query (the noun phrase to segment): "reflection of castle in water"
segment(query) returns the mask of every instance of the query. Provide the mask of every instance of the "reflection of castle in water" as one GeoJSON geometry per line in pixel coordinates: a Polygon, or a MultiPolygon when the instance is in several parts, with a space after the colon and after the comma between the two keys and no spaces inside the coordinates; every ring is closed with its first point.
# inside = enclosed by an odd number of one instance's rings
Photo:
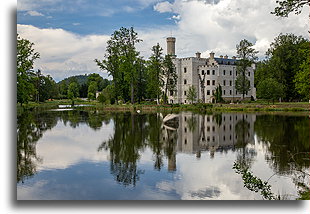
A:
{"type": "MultiPolygon", "coordinates": [[[[245,147],[248,143],[253,144],[254,142],[254,123],[256,119],[256,115],[252,114],[226,113],[221,113],[210,115],[200,115],[189,112],[183,112],[179,114],[170,114],[163,118],[164,124],[162,129],[163,133],[163,140],[166,144],[168,143],[174,142],[174,155],[178,152],[181,153],[195,154],[198,159],[201,155],[201,151],[210,151],[211,158],[213,158],[215,151],[224,151],[233,150],[236,148],[245,147]]],[[[176,170],[176,158],[173,156],[168,157],[168,170],[176,170]]]]}

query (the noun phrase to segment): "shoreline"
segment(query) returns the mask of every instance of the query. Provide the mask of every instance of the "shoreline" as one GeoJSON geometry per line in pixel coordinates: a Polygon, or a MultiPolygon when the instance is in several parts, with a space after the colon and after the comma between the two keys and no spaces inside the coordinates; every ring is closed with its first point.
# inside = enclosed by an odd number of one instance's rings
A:
{"type": "MultiPolygon", "coordinates": [[[[196,103],[198,104],[168,104],[164,105],[148,104],[130,104],[108,105],[102,104],[95,101],[76,101],[73,107],[74,109],[89,110],[112,111],[122,112],[123,111],[138,111],[138,110],[146,112],[159,112],[168,111],[172,112],[187,111],[191,111],[199,113],[210,112],[301,112],[305,113],[309,111],[310,104],[306,102],[287,102],[270,104],[266,103],[260,103],[256,102],[250,103],[238,103],[230,104],[226,103],[210,104],[196,103]]],[[[49,101],[42,103],[31,103],[27,104],[22,107],[17,103],[17,111],[29,109],[41,109],[39,110],[58,109],[58,105],[69,105],[72,103],[67,100],[57,100],[53,101],[49,101]]]]}

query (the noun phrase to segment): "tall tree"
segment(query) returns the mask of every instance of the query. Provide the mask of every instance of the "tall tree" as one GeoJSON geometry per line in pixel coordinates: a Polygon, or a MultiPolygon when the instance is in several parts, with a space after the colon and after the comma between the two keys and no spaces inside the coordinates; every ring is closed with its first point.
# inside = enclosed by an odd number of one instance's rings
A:
{"type": "Polygon", "coordinates": [[[255,55],[259,52],[252,48],[253,44],[247,40],[245,39],[241,40],[239,44],[238,43],[236,47],[237,51],[237,58],[238,56],[237,66],[238,78],[237,76],[235,87],[238,92],[242,94],[244,100],[244,96],[250,89],[250,83],[247,77],[246,78],[246,73],[249,67],[257,60],[257,56],[255,55]]]}
{"type": "Polygon", "coordinates": [[[276,7],[273,12],[270,13],[277,15],[275,16],[287,17],[292,12],[294,12],[296,14],[300,14],[302,10],[302,8],[306,5],[310,5],[310,1],[308,0],[281,0],[283,1],[277,0],[276,3],[278,3],[279,6],[276,7]]]}
{"type": "Polygon", "coordinates": [[[74,104],[74,99],[78,97],[79,96],[79,92],[78,85],[76,82],[71,82],[68,87],[67,97],[70,99],[71,99],[72,103],[73,106],[74,104]]]}
{"type": "Polygon", "coordinates": [[[258,84],[257,89],[257,97],[260,98],[270,100],[274,103],[274,101],[282,97],[283,95],[283,88],[282,84],[278,83],[275,79],[270,78],[266,78],[258,84]]]}
{"type": "Polygon", "coordinates": [[[148,64],[148,82],[147,87],[148,97],[152,99],[156,99],[158,104],[160,98],[162,83],[163,82],[162,75],[162,69],[163,65],[162,65],[164,57],[162,56],[163,52],[163,50],[157,42],[157,45],[152,47],[152,53],[149,59],[148,64]]]}
{"type": "Polygon", "coordinates": [[[89,84],[88,89],[88,96],[87,94],[88,99],[93,100],[96,98],[96,92],[98,91],[98,87],[97,82],[93,81],[92,80],[89,84]]]}
{"type": "Polygon", "coordinates": [[[176,91],[177,81],[177,76],[176,69],[173,62],[172,63],[172,59],[170,55],[166,55],[163,62],[163,77],[165,81],[164,82],[164,98],[163,96],[164,103],[167,103],[169,101],[167,100],[168,96],[167,94],[169,89],[170,92],[171,91],[175,92],[176,91]]]}
{"type": "Polygon", "coordinates": [[[40,54],[33,49],[34,42],[32,44],[29,40],[20,38],[18,34],[17,35],[17,102],[18,102],[22,105],[23,103],[27,103],[30,99],[32,94],[34,94],[35,89],[33,84],[31,82],[31,77],[35,74],[30,70],[34,68],[33,67],[34,61],[40,57],[40,54]]]}
{"type": "Polygon", "coordinates": [[[134,104],[135,86],[137,82],[137,69],[136,65],[139,54],[135,47],[136,44],[142,41],[141,39],[138,39],[137,34],[132,27],[128,29],[123,27],[116,31],[112,34],[111,38],[107,43],[108,45],[106,50],[105,59],[101,61],[95,58],[95,61],[101,70],[106,70],[113,78],[114,89],[116,90],[115,95],[117,100],[121,96],[125,101],[129,98],[132,104],[133,102],[134,104]],[[128,90],[131,92],[128,94],[128,90]]]}
{"type": "MultiPolygon", "coordinates": [[[[309,58],[308,56],[303,63],[299,66],[299,69],[296,73],[293,80],[295,85],[296,91],[301,95],[302,99],[309,100],[309,89],[310,81],[309,74],[310,76],[309,69],[310,65],[309,60],[309,58]]],[[[307,52],[307,55],[309,56],[309,48],[307,52]]]]}
{"type": "Polygon", "coordinates": [[[300,69],[301,64],[309,58],[309,41],[302,37],[291,34],[281,34],[275,38],[267,52],[268,61],[269,65],[269,72],[271,72],[276,80],[284,86],[284,100],[289,101],[296,99],[300,99],[298,93],[295,87],[294,79],[296,74],[300,69]]]}

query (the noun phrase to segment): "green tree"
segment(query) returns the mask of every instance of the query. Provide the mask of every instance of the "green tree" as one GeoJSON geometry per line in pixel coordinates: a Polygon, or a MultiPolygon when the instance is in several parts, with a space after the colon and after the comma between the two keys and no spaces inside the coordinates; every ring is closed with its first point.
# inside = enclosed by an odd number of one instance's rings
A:
{"type": "Polygon", "coordinates": [[[277,15],[275,16],[287,17],[292,12],[294,12],[296,14],[300,14],[302,10],[302,9],[305,5],[309,5],[309,0],[281,0],[283,1],[278,0],[275,2],[279,4],[280,5],[276,7],[273,12],[270,13],[277,15]]]}
{"type": "Polygon", "coordinates": [[[88,99],[93,100],[97,97],[95,97],[96,95],[96,93],[98,90],[97,82],[93,81],[89,83],[88,90],[88,96],[87,94],[88,99]]]}
{"type": "Polygon", "coordinates": [[[158,104],[160,97],[163,79],[162,78],[163,59],[162,53],[163,55],[163,50],[157,42],[157,45],[152,47],[152,53],[149,59],[148,64],[148,82],[147,87],[148,97],[152,99],[156,99],[158,104]]]}
{"type": "Polygon", "coordinates": [[[146,98],[147,94],[147,89],[146,91],[147,85],[147,72],[145,64],[145,60],[141,59],[143,58],[142,57],[138,58],[136,63],[137,75],[137,81],[136,92],[136,96],[139,104],[144,98],[146,98]]]}
{"type": "Polygon", "coordinates": [[[215,98],[216,103],[218,103],[223,102],[222,93],[222,89],[221,85],[218,85],[213,93],[213,97],[215,98]]]}
{"type": "Polygon", "coordinates": [[[275,100],[277,100],[283,96],[283,86],[274,79],[270,78],[267,78],[259,83],[257,87],[257,97],[263,99],[272,100],[273,104],[275,100]]]}
{"type": "Polygon", "coordinates": [[[33,49],[34,42],[32,44],[29,40],[20,38],[18,34],[17,36],[17,101],[21,104],[26,103],[31,99],[31,95],[33,95],[35,91],[35,88],[31,81],[32,81],[30,77],[34,75],[33,71],[30,70],[34,68],[33,67],[34,61],[40,57],[40,54],[33,49]]]}
{"type": "Polygon", "coordinates": [[[134,104],[135,92],[135,86],[137,83],[138,75],[137,66],[139,53],[134,46],[143,40],[138,39],[137,34],[132,27],[129,29],[121,27],[120,30],[114,32],[111,37],[107,44],[105,59],[101,61],[97,59],[94,59],[100,69],[107,71],[109,75],[112,75],[115,92],[115,99],[118,100],[118,97],[122,97],[126,101],[130,100],[134,104]]]}
{"type": "Polygon", "coordinates": [[[102,91],[105,86],[106,82],[104,80],[100,75],[96,73],[91,73],[93,74],[89,74],[87,77],[87,86],[89,86],[91,82],[96,82],[97,86],[99,91],[102,91]]]}
{"type": "MultiPolygon", "coordinates": [[[[302,96],[302,99],[309,100],[309,68],[310,66],[309,61],[309,57],[307,57],[306,58],[303,62],[299,67],[299,69],[296,73],[294,77],[294,82],[296,91],[302,96]]],[[[305,51],[305,55],[307,55],[309,56],[309,49],[305,51]]]]}
{"type": "Polygon", "coordinates": [[[164,103],[167,103],[169,101],[167,100],[168,94],[167,96],[168,91],[176,91],[177,81],[177,75],[175,67],[172,61],[172,59],[170,55],[166,55],[163,62],[163,79],[165,79],[163,86],[164,90],[164,99],[163,97],[164,103]]]}
{"type": "Polygon", "coordinates": [[[190,86],[188,90],[187,97],[187,98],[191,103],[192,104],[196,101],[197,97],[197,92],[196,87],[192,86],[190,86]]]}
{"type": "Polygon", "coordinates": [[[67,96],[70,100],[71,98],[72,104],[73,106],[74,104],[74,99],[79,96],[79,91],[78,86],[76,82],[73,82],[69,84],[68,89],[67,96]]]}
{"type": "Polygon", "coordinates": [[[247,40],[245,39],[241,40],[239,44],[238,43],[236,47],[237,51],[237,57],[239,58],[237,62],[237,71],[238,75],[236,81],[235,87],[237,91],[241,94],[242,94],[244,100],[244,96],[250,89],[250,84],[248,78],[246,77],[246,73],[249,67],[255,62],[257,58],[256,54],[259,52],[252,48],[253,44],[247,40]]]}
{"type": "Polygon", "coordinates": [[[300,36],[296,36],[293,34],[285,34],[287,35],[280,34],[271,44],[267,52],[268,62],[268,72],[272,73],[272,78],[275,78],[278,82],[282,84],[284,88],[284,100],[289,101],[296,99],[300,97],[295,87],[294,79],[296,74],[300,69],[301,64],[309,58],[309,41],[300,36]]]}
{"type": "Polygon", "coordinates": [[[97,98],[98,101],[102,104],[104,104],[106,102],[106,98],[103,93],[99,93],[98,97],[97,98]]]}

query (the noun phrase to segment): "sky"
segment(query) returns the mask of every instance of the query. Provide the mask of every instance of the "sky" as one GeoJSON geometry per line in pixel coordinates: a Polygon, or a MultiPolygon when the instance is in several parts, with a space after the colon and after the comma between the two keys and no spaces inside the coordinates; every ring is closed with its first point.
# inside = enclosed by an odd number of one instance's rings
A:
{"type": "Polygon", "coordinates": [[[57,82],[69,76],[93,73],[98,73],[105,78],[109,78],[107,72],[99,70],[93,59],[103,59],[107,42],[114,31],[124,27],[133,27],[143,41],[136,46],[145,60],[150,56],[152,47],[158,43],[162,46],[166,54],[166,37],[172,36],[176,37],[176,51],[177,57],[191,57],[198,51],[202,53],[202,57],[208,57],[211,51],[215,52],[215,56],[224,55],[232,56],[236,55],[236,46],[242,39],[246,39],[253,43],[255,49],[259,51],[258,56],[263,59],[270,44],[280,33],[292,33],[308,38],[309,21],[308,21],[309,7],[304,7],[300,15],[290,14],[288,18],[277,17],[271,14],[277,4],[275,0],[160,0],[17,0],[17,32],[20,36],[33,42],[35,51],[40,52],[40,58],[35,63],[34,69],[40,69],[44,75],[50,74],[57,82]]]}

